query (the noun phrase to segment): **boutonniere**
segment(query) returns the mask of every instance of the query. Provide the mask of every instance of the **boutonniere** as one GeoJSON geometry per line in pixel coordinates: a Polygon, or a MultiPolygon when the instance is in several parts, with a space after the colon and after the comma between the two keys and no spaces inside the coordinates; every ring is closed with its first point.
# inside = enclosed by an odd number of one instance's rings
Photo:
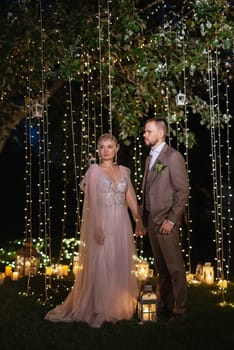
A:
{"type": "Polygon", "coordinates": [[[164,164],[159,160],[153,167],[153,170],[157,171],[159,173],[165,168],[168,166],[164,164]]]}

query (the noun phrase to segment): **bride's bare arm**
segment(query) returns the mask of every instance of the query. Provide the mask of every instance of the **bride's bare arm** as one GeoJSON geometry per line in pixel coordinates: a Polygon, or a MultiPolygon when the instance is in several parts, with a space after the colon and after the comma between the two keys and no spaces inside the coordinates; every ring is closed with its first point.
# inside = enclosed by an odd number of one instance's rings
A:
{"type": "Polygon", "coordinates": [[[129,208],[136,223],[135,230],[135,234],[139,236],[140,235],[145,235],[145,229],[143,225],[141,213],[140,209],[137,202],[137,198],[129,176],[128,187],[126,194],[126,201],[129,208]]]}

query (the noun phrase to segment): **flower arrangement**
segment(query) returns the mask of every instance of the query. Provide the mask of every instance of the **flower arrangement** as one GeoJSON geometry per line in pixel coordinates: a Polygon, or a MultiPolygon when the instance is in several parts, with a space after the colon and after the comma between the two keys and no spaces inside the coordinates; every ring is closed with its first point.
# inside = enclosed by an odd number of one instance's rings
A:
{"type": "Polygon", "coordinates": [[[158,161],[157,162],[153,167],[153,170],[157,171],[157,173],[160,173],[163,169],[167,167],[165,164],[163,164],[160,160],[158,161]]]}

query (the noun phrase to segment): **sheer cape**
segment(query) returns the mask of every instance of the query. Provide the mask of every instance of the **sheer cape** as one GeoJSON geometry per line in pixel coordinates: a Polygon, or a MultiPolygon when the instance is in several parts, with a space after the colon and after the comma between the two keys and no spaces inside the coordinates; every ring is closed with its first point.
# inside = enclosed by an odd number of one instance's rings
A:
{"type": "Polygon", "coordinates": [[[55,322],[78,321],[86,322],[91,326],[101,326],[103,322],[115,322],[119,320],[132,318],[136,308],[136,303],[138,291],[135,274],[135,268],[136,256],[132,226],[128,211],[128,207],[126,201],[126,190],[130,191],[130,196],[135,199],[135,193],[131,183],[129,169],[122,166],[119,166],[121,176],[117,182],[106,175],[98,165],[94,164],[89,167],[81,184],[81,188],[84,192],[84,200],[82,214],[82,219],[79,252],[79,261],[83,269],[77,273],[73,287],[63,304],[57,306],[46,314],[45,319],[55,322]],[[97,245],[95,236],[100,230],[105,234],[104,245],[97,245]]]}

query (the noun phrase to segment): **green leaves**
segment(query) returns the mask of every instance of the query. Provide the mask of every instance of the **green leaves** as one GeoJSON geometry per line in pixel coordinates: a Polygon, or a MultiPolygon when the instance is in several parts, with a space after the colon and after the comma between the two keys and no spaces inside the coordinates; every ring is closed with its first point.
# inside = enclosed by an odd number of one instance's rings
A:
{"type": "MultiPolygon", "coordinates": [[[[184,2],[183,7],[184,14],[179,19],[180,7],[168,8],[168,17],[152,23],[146,19],[150,11],[155,11],[155,19],[159,4],[154,6],[146,1],[144,9],[140,8],[137,1],[130,0],[111,2],[111,22],[108,27],[106,3],[101,1],[100,18],[98,18],[97,2],[74,2],[72,7],[64,1],[51,2],[43,10],[41,24],[39,7],[32,1],[24,2],[24,6],[14,4],[10,10],[12,15],[2,19],[1,48],[0,84],[5,106],[15,96],[20,95],[27,96],[30,81],[30,96],[37,96],[41,89],[42,72],[45,85],[60,79],[65,81],[70,80],[84,84],[89,79],[89,97],[97,114],[100,107],[100,85],[102,84],[102,101],[104,114],[109,112],[109,73],[111,72],[112,113],[122,141],[127,142],[137,135],[145,119],[153,115],[166,116],[175,128],[174,119],[182,121],[187,117],[182,109],[175,105],[175,95],[186,87],[187,108],[195,114],[200,113],[204,126],[208,125],[209,115],[207,74],[208,70],[207,55],[208,48],[211,54],[222,50],[233,49],[233,13],[225,0],[200,0],[184,2]],[[170,11],[177,17],[173,25],[169,19],[170,11]],[[108,35],[110,40],[108,47],[108,35]]],[[[220,86],[227,78],[225,65],[219,64],[220,86]]],[[[194,143],[194,138],[189,136],[190,143],[194,143]]],[[[184,142],[182,135],[178,141],[184,142]]],[[[13,112],[9,107],[9,116],[13,112]]]]}

